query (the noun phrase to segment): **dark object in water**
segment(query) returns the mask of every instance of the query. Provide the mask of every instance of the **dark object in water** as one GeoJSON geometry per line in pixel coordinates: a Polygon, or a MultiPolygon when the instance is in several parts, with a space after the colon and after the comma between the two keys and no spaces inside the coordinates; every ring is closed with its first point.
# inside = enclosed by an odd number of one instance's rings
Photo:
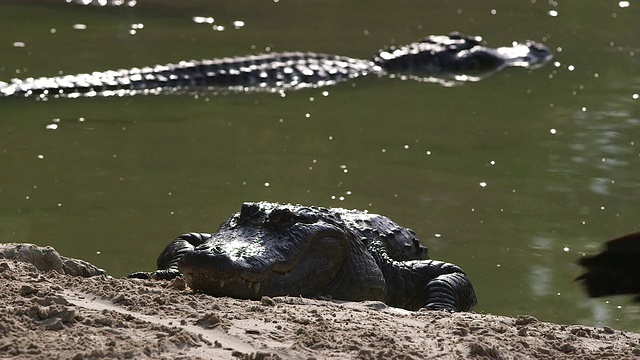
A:
{"type": "Polygon", "coordinates": [[[15,96],[42,99],[64,97],[122,96],[141,94],[162,94],[268,91],[275,92],[327,86],[369,75],[397,77],[450,86],[465,82],[476,82],[507,67],[520,67],[535,69],[545,65],[553,56],[549,49],[542,44],[531,41],[495,48],[483,46],[480,37],[452,33],[448,35],[431,36],[407,45],[382,49],[370,60],[334,55],[303,52],[274,53],[217,59],[184,61],[178,63],[62,76],[16,79],[5,82],[0,81],[0,97],[15,96]]]}
{"type": "Polygon", "coordinates": [[[604,251],[596,255],[584,257],[578,260],[578,264],[586,268],[587,272],[578,277],[576,280],[581,281],[585,287],[590,297],[600,297],[610,295],[635,294],[633,302],[640,302],[640,232],[635,232],[606,242],[604,251]]]}

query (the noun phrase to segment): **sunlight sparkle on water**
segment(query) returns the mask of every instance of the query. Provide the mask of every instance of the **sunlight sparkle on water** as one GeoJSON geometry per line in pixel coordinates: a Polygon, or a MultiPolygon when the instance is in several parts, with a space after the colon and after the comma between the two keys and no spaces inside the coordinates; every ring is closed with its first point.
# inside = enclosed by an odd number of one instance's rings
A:
{"type": "Polygon", "coordinates": [[[200,24],[206,23],[207,24],[212,24],[214,23],[214,19],[213,17],[195,16],[192,18],[193,22],[200,24]]]}

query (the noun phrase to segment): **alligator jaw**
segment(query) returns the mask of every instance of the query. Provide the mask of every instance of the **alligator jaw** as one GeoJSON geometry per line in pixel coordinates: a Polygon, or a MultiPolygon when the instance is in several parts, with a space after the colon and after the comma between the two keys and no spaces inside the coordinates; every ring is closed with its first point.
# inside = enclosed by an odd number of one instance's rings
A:
{"type": "MultiPolygon", "coordinates": [[[[233,277],[235,278],[213,279],[209,280],[206,290],[198,289],[206,293],[217,296],[230,296],[230,292],[236,295],[232,295],[240,298],[257,299],[262,296],[260,290],[262,286],[262,282],[257,282],[243,279],[239,277],[233,277]]],[[[189,284],[198,283],[199,279],[191,274],[185,274],[185,279],[189,284]]]]}
{"type": "MultiPolygon", "coordinates": [[[[336,232],[321,232],[308,237],[296,254],[285,254],[290,261],[267,264],[257,261],[249,256],[245,258],[226,253],[215,253],[210,244],[184,255],[178,264],[179,269],[192,289],[216,296],[230,296],[238,298],[259,299],[263,296],[296,295],[311,295],[321,293],[326,286],[332,282],[340,271],[349,250],[349,241],[344,235],[336,232]],[[298,284],[294,288],[290,284],[298,284]]],[[[271,246],[268,242],[261,245],[265,247],[271,246]]],[[[271,258],[283,258],[274,254],[271,258]]]]}

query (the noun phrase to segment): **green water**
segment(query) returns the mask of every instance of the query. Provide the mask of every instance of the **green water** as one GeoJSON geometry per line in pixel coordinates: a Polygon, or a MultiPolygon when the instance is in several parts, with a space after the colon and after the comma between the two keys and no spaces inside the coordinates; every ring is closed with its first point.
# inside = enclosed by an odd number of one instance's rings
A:
{"type": "Polygon", "coordinates": [[[0,81],[19,77],[67,74],[263,52],[293,50],[321,52],[367,58],[383,45],[408,43],[427,35],[454,31],[482,35],[491,47],[528,39],[545,42],[555,54],[554,60],[539,70],[508,69],[482,81],[453,88],[388,78],[365,78],[333,87],[286,93],[286,98],[273,94],[249,94],[36,100],[0,98],[0,239],[54,246],[63,254],[90,260],[117,277],[136,270],[153,269],[158,252],[174,237],[187,231],[212,231],[245,201],[263,200],[363,209],[383,214],[416,231],[436,258],[462,265],[475,284],[480,302],[477,311],[503,315],[530,314],[547,321],[588,324],[640,331],[637,308],[624,297],[589,300],[573,280],[581,271],[573,262],[585,252],[595,253],[605,239],[638,229],[640,182],[636,170],[640,160],[640,83],[637,3],[566,1],[410,1],[326,2],[290,1],[180,1],[139,0],[135,8],[110,8],[75,6],[52,0],[0,0],[0,81]],[[194,16],[213,17],[221,32],[192,20],[194,16]],[[235,20],[245,21],[239,30],[232,25],[235,20]],[[87,25],[85,30],[73,29],[75,23],[87,25]]]}

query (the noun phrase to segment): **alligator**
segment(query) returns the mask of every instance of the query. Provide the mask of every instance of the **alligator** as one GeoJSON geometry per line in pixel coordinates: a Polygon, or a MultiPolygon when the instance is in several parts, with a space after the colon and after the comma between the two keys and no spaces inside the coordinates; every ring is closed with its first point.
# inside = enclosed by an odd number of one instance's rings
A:
{"type": "Polygon", "coordinates": [[[582,266],[586,269],[585,273],[579,276],[576,280],[581,281],[590,297],[599,297],[612,295],[635,294],[633,302],[640,302],[640,232],[635,232],[607,241],[605,245],[605,249],[600,253],[595,255],[582,257],[578,260],[578,264],[582,266]]]}
{"type": "Polygon", "coordinates": [[[461,268],[453,264],[429,259],[428,249],[421,244],[413,230],[400,226],[386,217],[361,211],[263,202],[243,203],[241,210],[224,221],[215,233],[189,233],[179,236],[164,249],[157,260],[158,270],[154,272],[137,272],[128,276],[133,278],[170,279],[181,275],[193,290],[216,296],[227,296],[244,299],[260,299],[264,296],[291,296],[318,297],[350,301],[376,300],[383,301],[390,306],[413,310],[420,309],[454,311],[469,311],[478,303],[473,286],[461,268]]]}
{"type": "Polygon", "coordinates": [[[274,92],[326,86],[368,75],[388,76],[434,83],[450,86],[464,82],[478,81],[507,67],[521,67],[532,69],[542,66],[553,57],[547,46],[531,41],[515,43],[507,47],[491,48],[483,46],[481,37],[452,33],[448,35],[430,36],[411,44],[380,50],[370,61],[343,56],[303,52],[285,52],[216,59],[184,61],[173,64],[62,76],[20,79],[13,79],[9,82],[0,82],[0,97],[13,96],[41,98],[95,96],[119,96],[140,94],[267,91],[274,92]]]}

